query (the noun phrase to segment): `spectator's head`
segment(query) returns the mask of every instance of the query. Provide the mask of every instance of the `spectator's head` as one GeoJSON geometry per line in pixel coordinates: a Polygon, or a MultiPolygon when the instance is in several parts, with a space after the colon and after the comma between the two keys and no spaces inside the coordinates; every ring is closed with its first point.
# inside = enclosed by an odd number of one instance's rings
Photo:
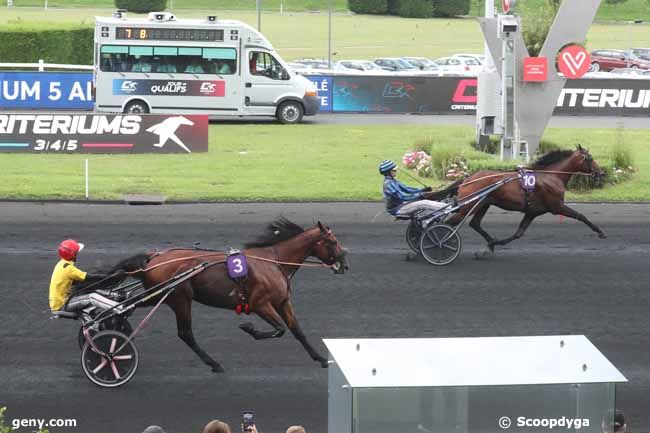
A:
{"type": "Polygon", "coordinates": [[[231,431],[228,425],[228,424],[218,420],[213,420],[208,423],[203,429],[203,433],[231,433],[231,431]]]}
{"type": "Polygon", "coordinates": [[[286,433],[306,433],[304,427],[300,426],[292,426],[287,429],[286,433]]]}
{"type": "Polygon", "coordinates": [[[165,431],[159,426],[155,425],[151,425],[144,429],[143,433],[165,433],[165,431]]]}

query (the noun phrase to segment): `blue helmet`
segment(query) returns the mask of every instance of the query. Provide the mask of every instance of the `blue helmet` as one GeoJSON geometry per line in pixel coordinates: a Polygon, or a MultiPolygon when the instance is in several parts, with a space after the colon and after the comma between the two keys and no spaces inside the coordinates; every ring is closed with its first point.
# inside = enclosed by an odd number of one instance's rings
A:
{"type": "Polygon", "coordinates": [[[397,166],[393,161],[389,160],[384,160],[379,166],[379,170],[380,174],[384,175],[386,174],[397,167],[397,166]]]}

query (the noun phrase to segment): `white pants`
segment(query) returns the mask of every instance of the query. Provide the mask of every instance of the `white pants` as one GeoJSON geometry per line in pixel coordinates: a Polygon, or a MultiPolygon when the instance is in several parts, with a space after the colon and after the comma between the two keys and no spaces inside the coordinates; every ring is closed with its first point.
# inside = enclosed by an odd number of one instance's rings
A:
{"type": "Polygon", "coordinates": [[[413,213],[421,210],[432,211],[432,212],[438,210],[447,206],[446,203],[439,202],[431,200],[419,200],[408,203],[404,205],[398,210],[397,215],[403,216],[404,215],[409,215],[413,213]]]}
{"type": "Polygon", "coordinates": [[[106,310],[114,307],[119,304],[119,303],[103,296],[97,293],[90,293],[88,294],[74,297],[67,303],[66,311],[76,311],[92,306],[96,307],[102,310],[106,310]]]}

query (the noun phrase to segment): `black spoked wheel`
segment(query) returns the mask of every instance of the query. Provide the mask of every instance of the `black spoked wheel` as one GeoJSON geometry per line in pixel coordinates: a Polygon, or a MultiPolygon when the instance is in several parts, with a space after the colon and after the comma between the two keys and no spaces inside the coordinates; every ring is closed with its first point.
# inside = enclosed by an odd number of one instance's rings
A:
{"type": "Polygon", "coordinates": [[[444,224],[435,224],[429,226],[424,230],[420,240],[420,251],[425,260],[431,264],[438,266],[443,266],[451,263],[459,256],[462,246],[460,235],[451,226],[444,224]]]}
{"type": "Polygon", "coordinates": [[[135,374],[138,366],[139,358],[136,346],[125,334],[115,331],[102,331],[92,337],[92,344],[86,343],[81,354],[82,369],[90,381],[101,387],[108,388],[118,387],[128,382],[135,374]]]}
{"type": "Polygon", "coordinates": [[[420,253],[419,242],[420,244],[420,239],[422,234],[422,230],[419,224],[413,220],[411,220],[406,230],[406,241],[409,247],[416,253],[420,253]]]}
{"type": "MultiPolygon", "coordinates": [[[[127,319],[117,316],[104,321],[99,324],[99,331],[112,330],[120,332],[128,336],[130,336],[133,330],[130,324],[127,319]]],[[[79,348],[82,349],[86,343],[86,339],[83,333],[83,326],[81,326],[78,333],[78,340],[79,348]]],[[[92,336],[98,333],[98,330],[90,329],[89,331],[91,336],[92,336]]]]}

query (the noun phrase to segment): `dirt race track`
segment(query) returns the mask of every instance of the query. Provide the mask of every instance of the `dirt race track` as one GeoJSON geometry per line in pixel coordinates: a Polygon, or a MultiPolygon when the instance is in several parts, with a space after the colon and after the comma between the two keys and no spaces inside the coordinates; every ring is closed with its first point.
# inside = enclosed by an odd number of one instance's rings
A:
{"type": "MultiPolygon", "coordinates": [[[[305,424],[309,433],[327,432],[327,373],[307,356],[289,333],[279,340],[256,342],[236,326],[251,319],[261,327],[260,319],[239,317],[232,312],[194,305],[194,330],[198,343],[225,366],[227,373],[215,376],[177,337],[172,312],[163,307],[137,339],[141,363],[136,377],[121,389],[105,390],[92,385],[82,374],[76,340],[78,322],[48,319],[47,290],[58,241],[71,236],[87,244],[78,263],[82,268],[108,265],[144,249],[191,245],[199,240],[204,247],[236,246],[260,232],[266,222],[282,213],[299,224],[310,225],[318,218],[330,226],[350,252],[351,270],[342,277],[323,270],[300,270],[293,282],[294,304],[306,334],[323,352],[322,337],[435,337],[584,334],[620,369],[630,382],[618,387],[617,404],[629,416],[631,432],[650,429],[650,323],[647,312],[649,303],[650,205],[575,205],[609,236],[602,241],[583,224],[550,216],[537,219],[524,238],[487,260],[475,261],[473,253],[483,248],[482,240],[467,227],[462,230],[464,245],[460,258],[447,268],[434,268],[421,261],[405,261],[404,225],[387,217],[378,203],[168,205],[155,207],[133,207],[117,205],[0,203],[0,300],[3,314],[0,330],[0,406],[8,406],[8,418],[77,418],[77,428],[51,429],[51,433],[140,433],[148,424],[160,424],[170,433],[197,433],[209,419],[222,418],[238,430],[241,410],[254,409],[260,433],[280,433],[290,424],[305,424]]],[[[521,216],[492,210],[484,221],[487,230],[501,237],[514,233],[521,216]]],[[[130,321],[144,317],[144,311],[138,311],[130,321]]]]}

